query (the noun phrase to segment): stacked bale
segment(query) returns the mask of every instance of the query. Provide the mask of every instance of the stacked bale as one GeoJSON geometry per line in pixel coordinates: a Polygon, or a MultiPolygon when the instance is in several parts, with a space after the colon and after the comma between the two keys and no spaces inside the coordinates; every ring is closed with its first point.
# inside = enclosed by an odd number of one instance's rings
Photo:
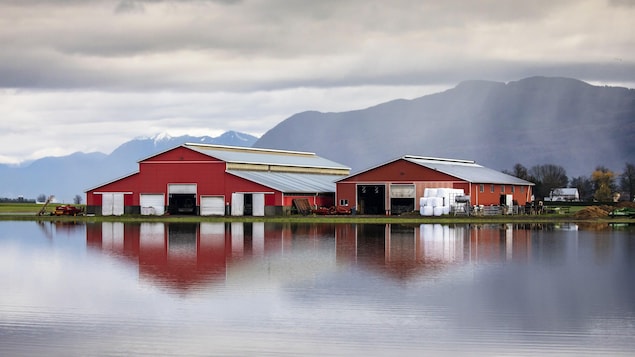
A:
{"type": "Polygon", "coordinates": [[[423,216],[440,216],[445,214],[449,214],[451,205],[455,203],[455,197],[464,195],[463,189],[444,188],[424,188],[424,196],[420,198],[420,214],[423,216]]]}

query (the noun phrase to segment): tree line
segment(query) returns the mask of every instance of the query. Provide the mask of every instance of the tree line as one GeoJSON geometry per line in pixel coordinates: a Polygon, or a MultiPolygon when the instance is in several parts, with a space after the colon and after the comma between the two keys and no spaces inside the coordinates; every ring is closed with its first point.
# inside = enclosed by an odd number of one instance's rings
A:
{"type": "Polygon", "coordinates": [[[533,190],[535,199],[541,200],[549,196],[551,191],[557,188],[577,188],[581,201],[588,201],[609,202],[621,200],[633,201],[635,197],[635,165],[631,163],[626,163],[623,172],[618,174],[603,166],[597,166],[590,176],[582,176],[570,178],[567,176],[566,171],[562,166],[552,164],[538,165],[532,167],[528,169],[521,164],[517,163],[511,171],[503,170],[504,173],[535,183],[533,190]]]}

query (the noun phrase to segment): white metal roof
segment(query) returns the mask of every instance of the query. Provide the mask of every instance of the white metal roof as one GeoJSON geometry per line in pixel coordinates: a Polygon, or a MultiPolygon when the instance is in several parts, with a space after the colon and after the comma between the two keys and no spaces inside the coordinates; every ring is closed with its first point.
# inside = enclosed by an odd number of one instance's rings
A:
{"type": "Polygon", "coordinates": [[[477,164],[473,161],[423,157],[407,155],[401,158],[405,160],[461,179],[473,183],[485,183],[523,185],[534,185],[533,183],[477,164]]]}
{"type": "Polygon", "coordinates": [[[449,175],[471,183],[484,183],[518,185],[534,185],[533,183],[477,164],[473,161],[456,159],[439,158],[408,155],[406,155],[390,161],[356,173],[346,177],[337,180],[340,181],[363,173],[399,160],[405,160],[421,166],[429,168],[449,175]]]}
{"type": "Polygon", "coordinates": [[[293,151],[227,146],[190,143],[182,145],[193,150],[229,163],[256,164],[283,166],[316,168],[339,169],[351,169],[346,166],[330,160],[318,156],[314,153],[293,151]]]}
{"type": "Polygon", "coordinates": [[[259,171],[227,170],[226,172],[236,176],[271,188],[284,193],[316,193],[335,192],[336,188],[335,181],[343,177],[342,175],[327,175],[317,174],[295,173],[279,172],[259,171]]]}

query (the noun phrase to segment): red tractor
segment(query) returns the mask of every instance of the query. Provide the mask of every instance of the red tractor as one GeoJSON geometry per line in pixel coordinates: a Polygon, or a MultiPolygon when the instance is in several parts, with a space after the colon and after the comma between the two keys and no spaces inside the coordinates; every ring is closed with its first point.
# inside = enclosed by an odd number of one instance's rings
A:
{"type": "Polygon", "coordinates": [[[77,206],[67,205],[58,205],[52,213],[52,215],[61,216],[73,216],[82,215],[84,211],[83,212],[83,208],[75,207],[77,206]]]}

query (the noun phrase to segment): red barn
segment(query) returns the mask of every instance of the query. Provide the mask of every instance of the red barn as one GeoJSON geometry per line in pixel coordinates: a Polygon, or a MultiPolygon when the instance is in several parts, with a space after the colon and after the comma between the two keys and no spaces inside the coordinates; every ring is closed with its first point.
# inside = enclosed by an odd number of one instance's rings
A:
{"type": "Polygon", "coordinates": [[[420,210],[419,198],[424,196],[426,189],[436,189],[443,188],[463,191],[463,199],[475,206],[481,205],[486,206],[504,204],[509,205],[511,200],[517,206],[531,201],[533,183],[481,166],[472,161],[423,157],[407,155],[394,160],[341,179],[337,181],[336,195],[337,205],[355,208],[358,213],[388,215],[420,210]]]}
{"type": "Polygon", "coordinates": [[[311,153],[290,151],[196,144],[188,143],[155,155],[140,161],[138,172],[86,191],[87,213],[102,215],[140,214],[145,215],[180,214],[205,215],[223,215],[230,214],[234,216],[250,215],[257,216],[285,214],[290,210],[294,199],[306,199],[314,206],[334,206],[335,181],[350,174],[349,168],[311,153]]]}

